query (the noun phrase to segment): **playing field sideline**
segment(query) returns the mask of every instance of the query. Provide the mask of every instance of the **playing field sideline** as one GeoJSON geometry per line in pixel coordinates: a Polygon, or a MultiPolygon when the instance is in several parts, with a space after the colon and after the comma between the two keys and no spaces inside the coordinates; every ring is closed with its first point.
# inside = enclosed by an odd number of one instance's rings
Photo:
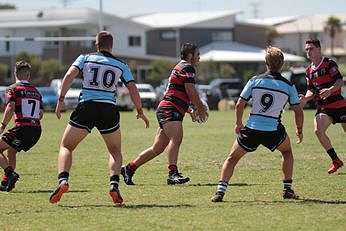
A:
{"type": "MultiPolygon", "coordinates": [[[[221,166],[235,137],[234,130],[234,111],[221,112],[211,111],[207,124],[192,123],[188,115],[184,122],[184,138],[179,157],[180,171],[192,179],[187,185],[171,186],[166,185],[167,169],[165,153],[142,167],[137,172],[134,178],[136,186],[127,186],[121,180],[120,189],[124,198],[124,205],[116,208],[108,194],[109,184],[106,149],[100,136],[95,129],[75,151],[72,169],[70,173],[70,192],[65,194],[58,205],[53,205],[48,202],[50,194],[57,184],[57,157],[60,139],[71,112],[64,113],[62,120],[57,120],[54,114],[45,114],[43,121],[43,134],[38,144],[27,153],[20,153],[17,158],[17,172],[22,176],[11,193],[0,192],[0,230],[169,230],[345,230],[346,208],[346,166],[333,175],[328,175],[327,170],[330,165],[329,157],[325,154],[313,133],[313,110],[305,110],[304,140],[301,145],[295,144],[294,127],[294,115],[292,111],[286,111],[283,116],[283,121],[291,138],[295,158],[294,189],[303,199],[296,201],[283,201],[281,194],[282,188],[280,162],[281,158],[279,152],[272,153],[261,147],[257,152],[246,155],[238,164],[223,203],[211,203],[209,198],[213,195],[218,180],[221,166]]],[[[124,163],[137,156],[138,152],[151,145],[157,126],[154,111],[145,111],[151,120],[151,128],[145,129],[142,121],[136,120],[134,112],[121,112],[122,144],[124,163]]],[[[341,157],[346,161],[345,144],[346,136],[340,125],[330,127],[328,133],[341,157]]]]}

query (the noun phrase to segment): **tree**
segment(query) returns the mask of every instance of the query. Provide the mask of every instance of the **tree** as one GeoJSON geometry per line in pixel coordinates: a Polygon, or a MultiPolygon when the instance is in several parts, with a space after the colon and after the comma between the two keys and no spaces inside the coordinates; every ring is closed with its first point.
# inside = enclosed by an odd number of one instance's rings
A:
{"type": "Polygon", "coordinates": [[[171,72],[171,71],[175,64],[171,62],[163,60],[155,60],[150,63],[151,67],[152,65],[152,70],[151,70],[147,80],[153,85],[155,86],[159,85],[159,84],[163,79],[168,78],[171,72]]]}
{"type": "Polygon", "coordinates": [[[334,56],[334,42],[336,34],[341,31],[341,20],[338,18],[334,16],[330,16],[327,20],[324,29],[326,33],[328,33],[329,36],[331,41],[331,56],[334,56]]]}
{"type": "Polygon", "coordinates": [[[15,9],[16,9],[16,6],[9,4],[0,4],[0,10],[15,9]]]}
{"type": "Polygon", "coordinates": [[[273,45],[274,38],[275,38],[279,35],[275,27],[273,26],[269,26],[271,27],[268,27],[266,32],[267,38],[266,45],[269,46],[273,45]]]}

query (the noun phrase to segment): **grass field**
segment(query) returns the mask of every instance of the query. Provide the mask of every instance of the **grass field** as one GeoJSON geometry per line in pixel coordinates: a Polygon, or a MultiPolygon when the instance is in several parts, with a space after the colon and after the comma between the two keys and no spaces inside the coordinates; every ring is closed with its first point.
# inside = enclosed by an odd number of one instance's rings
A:
{"type": "MultiPolygon", "coordinates": [[[[166,185],[167,169],[165,153],[138,169],[134,179],[137,185],[128,187],[121,181],[120,189],[124,198],[124,206],[114,206],[108,194],[109,180],[107,162],[108,158],[106,149],[101,138],[95,129],[74,152],[73,166],[70,175],[70,192],[65,194],[58,205],[51,205],[48,200],[57,183],[57,158],[59,142],[70,113],[66,112],[61,120],[57,120],[54,114],[45,114],[43,121],[43,134],[38,144],[27,153],[20,153],[17,158],[17,171],[22,176],[11,193],[0,192],[0,224],[1,230],[129,230],[334,230],[346,230],[346,167],[342,168],[335,175],[328,175],[326,171],[330,165],[329,159],[313,134],[313,111],[306,110],[305,114],[304,141],[300,146],[295,143],[294,127],[294,116],[292,111],[285,111],[283,121],[291,138],[295,158],[294,189],[303,199],[295,201],[284,201],[281,196],[282,188],[280,161],[282,156],[277,151],[272,153],[263,147],[259,148],[257,152],[246,155],[238,164],[223,203],[212,204],[209,199],[214,193],[220,172],[220,168],[235,138],[234,129],[234,111],[222,112],[211,111],[207,124],[192,123],[188,116],[184,122],[184,139],[181,147],[179,163],[180,171],[189,176],[192,180],[185,185],[171,186],[166,185]]],[[[124,162],[126,163],[151,144],[157,127],[153,111],[146,111],[152,126],[146,130],[142,121],[136,121],[134,112],[121,112],[122,143],[124,162]]],[[[330,127],[328,133],[333,141],[335,148],[345,160],[345,135],[340,125],[330,127]]]]}

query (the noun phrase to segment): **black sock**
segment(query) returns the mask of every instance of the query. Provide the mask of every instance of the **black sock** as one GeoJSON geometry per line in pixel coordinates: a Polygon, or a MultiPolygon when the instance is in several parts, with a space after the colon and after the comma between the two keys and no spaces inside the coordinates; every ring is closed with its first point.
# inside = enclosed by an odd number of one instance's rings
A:
{"type": "Polygon", "coordinates": [[[118,188],[119,184],[119,175],[114,175],[110,177],[110,184],[113,185],[117,188],[118,188]]]}
{"type": "Polygon", "coordinates": [[[4,171],[6,176],[8,176],[13,173],[14,170],[13,169],[11,166],[9,166],[5,168],[4,171]]]}
{"type": "Polygon", "coordinates": [[[332,148],[327,151],[327,152],[331,159],[333,160],[338,159],[338,157],[334,149],[335,148],[332,148]]]}
{"type": "Polygon", "coordinates": [[[292,184],[293,180],[283,180],[284,191],[285,190],[292,190],[292,184]]]}
{"type": "Polygon", "coordinates": [[[60,173],[59,172],[58,179],[58,183],[60,184],[64,181],[68,182],[69,174],[69,173],[65,171],[60,173]]]}

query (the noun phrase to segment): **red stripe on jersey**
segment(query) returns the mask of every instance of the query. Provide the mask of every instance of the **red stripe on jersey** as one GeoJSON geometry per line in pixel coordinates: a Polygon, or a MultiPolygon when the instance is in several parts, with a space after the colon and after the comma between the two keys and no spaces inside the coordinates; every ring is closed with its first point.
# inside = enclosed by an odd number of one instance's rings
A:
{"type": "MultiPolygon", "coordinates": [[[[186,92],[184,84],[187,83],[195,83],[195,70],[193,66],[187,62],[183,60],[182,60],[173,69],[169,78],[169,82],[166,90],[164,98],[165,98],[165,96],[173,96],[181,101],[188,106],[190,101],[186,92]],[[170,85],[174,86],[175,87],[170,87],[170,85]]],[[[184,115],[188,107],[184,107],[173,100],[167,100],[167,97],[166,98],[161,101],[159,105],[159,107],[166,106],[173,106],[178,109],[179,112],[183,115],[184,115]]]]}
{"type": "MultiPolygon", "coordinates": [[[[322,62],[317,69],[314,70],[310,65],[306,71],[306,75],[308,84],[308,88],[316,93],[315,96],[316,101],[321,99],[318,93],[320,89],[327,88],[331,87],[336,81],[338,79],[342,79],[342,76],[338,70],[337,64],[332,60],[328,58],[324,57],[322,62]]],[[[339,100],[339,99],[335,101],[332,101],[328,104],[322,107],[331,108],[330,105],[331,103],[333,108],[345,107],[344,102],[338,102],[339,100]]],[[[339,90],[334,91],[329,97],[337,95],[341,95],[341,89],[337,89],[339,90]]],[[[318,106],[322,106],[323,105],[318,105],[318,106]]]]}
{"type": "Polygon", "coordinates": [[[8,101],[15,102],[14,121],[16,126],[40,126],[40,122],[39,113],[42,106],[42,96],[34,86],[27,82],[18,82],[11,85],[7,93],[7,97],[8,101]]]}

